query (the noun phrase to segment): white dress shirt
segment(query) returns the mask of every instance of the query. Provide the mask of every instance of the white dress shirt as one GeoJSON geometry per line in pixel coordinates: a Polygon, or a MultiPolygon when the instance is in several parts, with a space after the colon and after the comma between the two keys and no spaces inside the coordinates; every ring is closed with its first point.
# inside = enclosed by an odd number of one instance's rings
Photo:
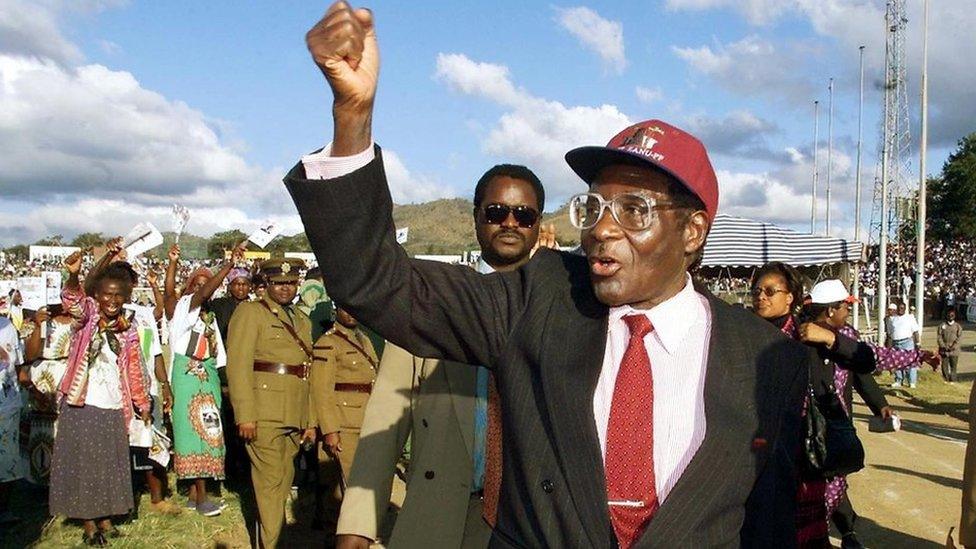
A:
{"type": "MultiPolygon", "coordinates": [[[[602,456],[605,461],[607,427],[609,419],[614,387],[621,360],[629,342],[629,330],[621,317],[629,314],[642,313],[648,316],[655,329],[644,338],[651,364],[654,389],[654,453],[656,488],[659,501],[664,501],[702,444],[706,430],[704,403],[704,387],[711,319],[707,299],[695,291],[688,275],[685,287],[673,297],[649,310],[638,311],[629,306],[615,307],[610,310],[606,349],[602,368],[593,400],[593,408],[602,456]]],[[[332,179],[346,175],[365,166],[375,158],[372,143],[366,150],[349,157],[330,157],[331,143],[321,151],[301,158],[308,179],[332,179]]]]}
{"type": "Polygon", "coordinates": [[[628,305],[610,308],[607,341],[603,363],[593,400],[593,408],[602,457],[606,460],[607,432],[616,378],[630,339],[629,327],[622,319],[626,315],[645,314],[651,322],[653,330],[644,337],[644,344],[649,356],[653,379],[653,422],[654,464],[657,494],[660,502],[664,501],[700,447],[705,435],[706,425],[703,394],[710,333],[710,311],[706,298],[695,291],[689,276],[683,289],[673,297],[649,310],[637,310],[628,305]]]}

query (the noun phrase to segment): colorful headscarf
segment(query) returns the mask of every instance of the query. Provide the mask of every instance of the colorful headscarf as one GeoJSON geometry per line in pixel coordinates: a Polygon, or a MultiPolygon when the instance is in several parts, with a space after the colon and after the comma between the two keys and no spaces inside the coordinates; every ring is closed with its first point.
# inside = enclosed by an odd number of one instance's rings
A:
{"type": "Polygon", "coordinates": [[[251,275],[249,270],[242,268],[238,267],[231,270],[227,278],[228,283],[232,283],[239,278],[243,278],[249,281],[251,280],[251,275]]]}

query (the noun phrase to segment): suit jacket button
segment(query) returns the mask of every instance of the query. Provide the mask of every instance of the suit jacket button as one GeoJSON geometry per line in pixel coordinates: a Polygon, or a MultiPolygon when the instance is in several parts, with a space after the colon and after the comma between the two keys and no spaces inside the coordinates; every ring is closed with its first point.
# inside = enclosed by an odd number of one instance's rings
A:
{"type": "Polygon", "coordinates": [[[542,488],[545,493],[550,494],[554,491],[554,485],[552,481],[548,479],[544,479],[541,483],[542,488]]]}
{"type": "Polygon", "coordinates": [[[425,472],[424,477],[429,480],[434,479],[435,475],[434,471],[430,470],[429,470],[425,472]]]}

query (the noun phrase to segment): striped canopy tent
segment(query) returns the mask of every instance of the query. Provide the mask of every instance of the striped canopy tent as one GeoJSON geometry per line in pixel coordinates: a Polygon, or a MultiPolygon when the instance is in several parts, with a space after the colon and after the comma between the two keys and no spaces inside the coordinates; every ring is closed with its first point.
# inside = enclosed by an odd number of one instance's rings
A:
{"type": "Polygon", "coordinates": [[[757,267],[772,261],[779,261],[796,267],[809,266],[823,266],[840,263],[862,262],[863,246],[861,242],[801,233],[756,220],[718,214],[707,239],[702,262],[702,268],[757,267]]]}

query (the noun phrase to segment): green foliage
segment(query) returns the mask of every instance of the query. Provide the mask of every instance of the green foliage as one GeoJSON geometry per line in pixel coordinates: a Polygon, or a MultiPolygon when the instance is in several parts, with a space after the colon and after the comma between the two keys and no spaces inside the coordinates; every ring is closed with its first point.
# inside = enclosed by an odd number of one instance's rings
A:
{"type": "Polygon", "coordinates": [[[972,133],[959,141],[957,150],[949,156],[943,166],[941,177],[930,179],[928,183],[927,217],[931,233],[934,238],[946,239],[951,238],[976,238],[976,133],[972,133]]]}
{"type": "Polygon", "coordinates": [[[278,236],[266,246],[266,251],[270,252],[275,257],[282,257],[285,252],[311,252],[311,247],[305,233],[303,232],[290,236],[278,236]]]}
{"type": "Polygon", "coordinates": [[[72,240],[70,245],[84,248],[101,246],[106,242],[107,238],[100,232],[86,232],[78,235],[72,240]]]}
{"type": "Polygon", "coordinates": [[[26,260],[29,256],[29,246],[25,244],[18,244],[4,249],[5,254],[11,259],[15,258],[21,260],[26,260]]]}
{"type": "Polygon", "coordinates": [[[34,245],[43,246],[60,246],[64,245],[64,239],[63,235],[55,234],[40,239],[35,242],[34,241],[34,245]]]}
{"type": "Polygon", "coordinates": [[[209,258],[216,259],[223,258],[225,250],[229,250],[233,248],[238,244],[246,239],[248,236],[239,230],[235,229],[233,230],[216,233],[210,238],[207,248],[207,254],[209,258]]]}

